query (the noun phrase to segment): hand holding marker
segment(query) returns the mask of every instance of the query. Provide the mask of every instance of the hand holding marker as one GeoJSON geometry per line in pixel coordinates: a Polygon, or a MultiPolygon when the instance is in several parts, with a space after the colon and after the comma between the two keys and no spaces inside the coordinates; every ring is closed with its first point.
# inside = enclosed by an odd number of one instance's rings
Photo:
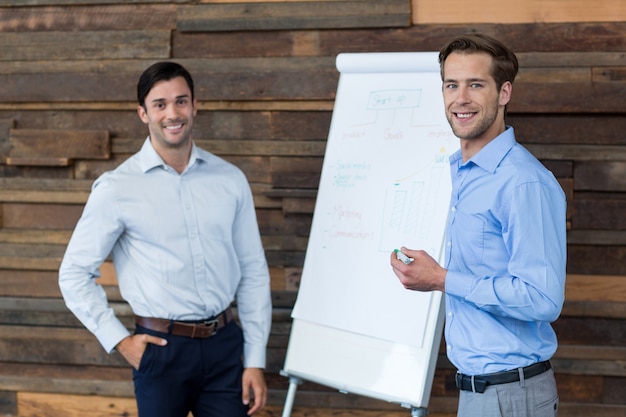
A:
{"type": "Polygon", "coordinates": [[[414,261],[414,258],[411,258],[406,255],[398,249],[394,249],[397,259],[401,260],[403,262],[408,265],[409,264],[414,261]]]}

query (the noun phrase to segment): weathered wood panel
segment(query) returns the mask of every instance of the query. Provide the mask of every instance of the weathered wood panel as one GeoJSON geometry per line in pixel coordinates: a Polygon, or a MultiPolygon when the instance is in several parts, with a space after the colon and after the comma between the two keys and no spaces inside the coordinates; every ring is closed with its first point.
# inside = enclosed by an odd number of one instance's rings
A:
{"type": "MultiPolygon", "coordinates": [[[[559,160],[590,161],[626,161],[626,147],[617,145],[613,146],[606,146],[600,145],[596,146],[586,145],[548,145],[526,144],[526,146],[538,159],[559,160]]],[[[609,165],[613,165],[619,167],[624,164],[621,162],[609,162],[609,165]]]]}
{"type": "MultiPolygon", "coordinates": [[[[136,417],[137,413],[134,399],[110,397],[65,396],[50,394],[23,393],[18,396],[17,406],[21,417],[35,417],[40,416],[42,411],[46,411],[46,417],[110,417],[121,416],[136,417]],[[71,413],[67,412],[69,404],[72,404],[71,413]]],[[[334,416],[339,417],[406,417],[407,410],[396,405],[395,410],[383,410],[361,411],[356,413],[350,409],[325,408],[303,409],[295,407],[290,416],[297,417],[313,416],[324,417],[334,416]]],[[[261,417],[281,416],[282,407],[275,405],[270,405],[254,415],[261,417]]],[[[452,414],[430,413],[434,417],[452,417],[452,414]]]]}
{"type": "MultiPolygon", "coordinates": [[[[602,318],[570,317],[565,316],[558,319],[553,325],[558,336],[560,344],[613,346],[615,347],[626,346],[626,330],[624,327],[622,319],[602,318]]],[[[621,373],[625,372],[626,368],[622,367],[621,373]]]]}
{"type": "Polygon", "coordinates": [[[47,32],[0,32],[0,60],[16,61],[23,60],[77,60],[100,59],[104,57],[111,59],[141,58],[146,59],[169,59],[170,51],[169,40],[170,32],[165,30],[135,30],[133,31],[87,31],[47,32]]]}
{"type": "MultiPolygon", "coordinates": [[[[620,0],[604,0],[593,5],[596,7],[590,7],[588,2],[581,0],[561,0],[549,2],[542,2],[537,0],[508,4],[504,7],[491,7],[494,5],[483,5],[479,2],[472,8],[463,0],[449,1],[444,4],[436,0],[411,0],[410,5],[412,9],[412,23],[421,25],[426,23],[449,24],[461,23],[468,24],[479,22],[520,23],[562,22],[621,21],[626,20],[626,13],[620,0]]],[[[0,0],[0,6],[38,6],[51,5],[82,6],[90,3],[84,0],[0,0]]],[[[210,3],[226,4],[247,3],[263,5],[274,2],[274,0],[215,0],[210,3]]],[[[96,4],[137,4],[146,3],[146,0],[98,0],[96,4]]],[[[176,4],[197,3],[192,0],[149,0],[153,4],[166,3],[176,4]]],[[[303,0],[283,0],[281,3],[298,2],[303,0]]],[[[326,0],[326,3],[338,3],[343,2],[336,0],[326,0]]],[[[206,3],[206,0],[199,0],[198,3],[206,3]]],[[[314,3],[322,3],[321,0],[314,3]]]]}
{"type": "MultiPolygon", "coordinates": [[[[224,105],[222,109],[206,108],[215,103],[207,103],[200,101],[198,114],[194,120],[194,138],[223,140],[227,139],[280,141],[285,140],[325,140],[328,134],[332,112],[327,110],[312,111],[296,108],[289,111],[264,109],[272,103],[259,103],[260,110],[241,110],[224,105]]],[[[111,138],[136,142],[129,148],[113,148],[113,154],[133,152],[139,150],[148,133],[146,127],[139,118],[136,111],[137,103],[133,102],[120,109],[111,109],[103,102],[94,109],[83,109],[83,103],[67,104],[68,108],[53,108],[0,110],[0,146],[8,146],[9,130],[15,128],[16,123],[20,126],[18,130],[27,126],[32,129],[51,130],[67,129],[94,130],[105,130],[110,132],[111,138]]],[[[598,123],[611,123],[611,118],[606,122],[599,118],[598,123]]]]}
{"type": "MultiPolygon", "coordinates": [[[[607,158],[605,163],[596,162],[582,162],[576,165],[575,170],[575,190],[582,191],[603,191],[626,192],[626,162],[611,162],[611,158],[607,158]]],[[[626,145],[619,148],[622,150],[626,149],[626,145]]],[[[620,158],[620,161],[625,160],[620,158]]]]}
{"type": "MultiPolygon", "coordinates": [[[[333,99],[338,77],[333,58],[323,57],[299,58],[200,60],[179,60],[194,76],[196,94],[200,100],[282,100],[307,99],[312,100],[333,99]]],[[[91,61],[57,62],[40,62],[36,69],[11,62],[0,66],[0,82],[5,86],[1,100],[5,102],[36,102],[135,101],[137,75],[153,62],[145,62],[141,69],[137,68],[137,60],[129,67],[128,62],[112,60],[106,69],[91,61]]],[[[169,56],[154,57],[165,59],[169,56]]]]}
{"type": "Polygon", "coordinates": [[[138,415],[137,408],[133,398],[112,398],[100,396],[88,396],[70,395],[64,396],[51,394],[37,393],[24,393],[18,395],[17,408],[19,415],[25,417],[35,417],[41,415],[42,410],[47,417],[107,417],[124,416],[135,417],[138,415]]]}
{"type": "Polygon", "coordinates": [[[0,326],[0,352],[2,352],[3,360],[9,362],[88,365],[117,366],[125,366],[126,362],[119,353],[106,354],[95,338],[84,329],[51,328],[43,327],[38,328],[14,326],[0,326]],[[59,343],[49,343],[50,340],[57,340],[59,343]]]}
{"type": "MultiPolygon", "coordinates": [[[[609,246],[626,245],[626,230],[569,230],[567,238],[568,245],[605,245],[609,246]]],[[[622,213],[619,217],[620,221],[624,217],[622,213]]]]}
{"type": "Polygon", "coordinates": [[[569,273],[585,274],[626,275],[626,247],[621,245],[608,245],[604,246],[586,245],[568,245],[568,260],[567,268],[569,273]]]}
{"type": "Polygon", "coordinates": [[[52,130],[30,129],[11,129],[9,135],[10,148],[7,165],[38,165],[33,161],[60,158],[73,159],[77,158],[86,159],[110,159],[111,151],[109,132],[96,130],[52,130]]]}
{"type": "MultiPolygon", "coordinates": [[[[557,53],[555,59],[568,52],[582,53],[587,52],[626,52],[626,40],[623,35],[626,25],[625,21],[618,22],[550,23],[516,24],[479,24],[475,23],[438,25],[415,25],[405,29],[330,30],[319,32],[319,54],[332,56],[345,51],[358,52],[387,51],[407,52],[422,51],[437,51],[448,41],[454,37],[464,33],[479,32],[495,37],[503,42],[518,54],[526,52],[538,53],[543,52],[557,53]]],[[[596,61],[587,61],[589,65],[596,61]]]]}
{"type": "Polygon", "coordinates": [[[463,0],[455,0],[443,2],[435,0],[413,0],[413,24],[436,23],[461,23],[490,22],[509,23],[532,22],[581,22],[604,21],[626,21],[626,9],[622,0],[605,0],[601,2],[594,3],[594,7],[584,0],[561,0],[549,1],[533,0],[521,2],[491,3],[485,4],[481,7],[475,3],[469,3],[463,0]],[[489,8],[486,12],[485,7],[489,8]]]}
{"type": "Polygon", "coordinates": [[[12,270],[0,269],[0,282],[2,282],[2,289],[0,292],[1,297],[24,296],[28,296],[29,294],[33,297],[53,297],[60,298],[61,294],[58,285],[58,273],[55,271],[48,271],[12,270]]]}
{"type": "MultiPolygon", "coordinates": [[[[293,52],[297,49],[299,36],[295,32],[285,31],[276,32],[270,31],[223,32],[208,33],[180,32],[176,31],[173,34],[172,49],[173,56],[178,59],[201,58],[233,58],[251,56],[272,57],[303,56],[293,52]],[[253,36],[255,41],[250,41],[253,36]]],[[[314,42],[307,55],[316,57],[318,49],[314,42]]],[[[317,38],[316,33],[310,31],[309,38],[317,38]]]]}
{"type": "Polygon", "coordinates": [[[323,160],[324,159],[311,157],[305,158],[286,158],[277,156],[271,158],[272,180],[273,187],[278,188],[318,188],[323,160]]]}
{"type": "MultiPolygon", "coordinates": [[[[303,57],[299,58],[273,58],[181,61],[195,74],[197,81],[197,96],[203,100],[332,100],[337,85],[338,75],[332,59],[303,57]],[[301,83],[301,79],[306,79],[308,83],[301,83]]],[[[52,102],[117,101],[121,100],[132,101],[136,74],[125,73],[105,72],[80,64],[62,71],[58,66],[56,72],[51,71],[42,73],[22,72],[0,73],[0,82],[4,82],[7,87],[2,99],[6,102],[24,102],[37,101],[52,102]],[[73,79],[71,85],[63,81],[73,79]]],[[[562,69],[544,68],[527,72],[525,77],[515,84],[514,96],[509,108],[512,113],[545,113],[557,106],[564,112],[598,113],[603,112],[616,113],[626,109],[626,83],[618,81],[597,83],[591,80],[576,82],[560,82],[562,69]],[[554,90],[559,90],[559,94],[554,94],[554,90]]],[[[47,63],[41,66],[43,70],[50,67],[47,63]]]]}
{"type": "Polygon", "coordinates": [[[411,18],[410,0],[371,0],[343,1],[323,1],[282,2],[182,5],[178,8],[177,30],[181,32],[192,31],[235,31],[258,30],[311,29],[370,27],[409,27],[411,18]]]}
{"type": "MultiPolygon", "coordinates": [[[[21,190],[38,191],[61,192],[76,192],[89,191],[93,180],[84,180],[41,178],[31,179],[33,178],[4,178],[0,177],[0,190],[21,190]]],[[[12,201],[8,199],[4,201],[12,201]]]]}
{"type": "Polygon", "coordinates": [[[17,412],[17,401],[15,392],[2,391],[0,394],[0,413],[7,415],[15,415],[17,412]]]}
{"type": "Polygon", "coordinates": [[[559,70],[547,69],[540,75],[534,74],[538,79],[545,76],[545,81],[529,81],[530,75],[526,79],[515,83],[513,97],[509,106],[511,112],[527,113],[531,112],[544,113],[549,112],[557,105],[563,113],[573,112],[591,113],[602,112],[619,112],[626,107],[626,100],[622,104],[621,100],[611,100],[606,98],[626,93],[626,83],[617,82],[611,83],[597,83],[590,80],[586,82],[559,82],[559,70]],[[560,92],[555,95],[555,91],[560,92]]]}
{"type": "Polygon", "coordinates": [[[243,140],[239,141],[233,140],[204,140],[199,138],[196,142],[201,147],[213,153],[224,156],[229,155],[241,155],[280,156],[289,156],[293,157],[308,156],[323,157],[326,145],[326,141],[261,141],[243,140]]]}
{"type": "Polygon", "coordinates": [[[65,245],[30,245],[8,244],[0,243],[0,269],[23,269],[37,271],[49,271],[58,270],[65,249],[65,245]]]}
{"type": "Polygon", "coordinates": [[[2,205],[3,227],[9,229],[18,229],[31,228],[56,230],[61,229],[73,229],[81,214],[83,207],[79,205],[49,204],[48,205],[32,204],[24,204],[18,203],[12,204],[6,203],[2,205]]]}
{"type": "MultiPolygon", "coordinates": [[[[149,30],[156,28],[169,29],[174,29],[176,25],[176,6],[172,4],[165,4],[157,5],[143,4],[127,5],[134,2],[118,0],[109,2],[118,4],[105,5],[106,2],[98,1],[95,6],[80,5],[76,1],[74,7],[51,6],[43,7],[44,1],[32,1],[33,7],[14,7],[0,8],[0,32],[72,31],[108,31],[149,30]]],[[[22,1],[20,5],[25,5],[27,1],[22,1]]],[[[7,3],[0,0],[0,5],[7,3]]],[[[161,3],[172,3],[167,0],[161,3]]]]}
{"type": "Polygon", "coordinates": [[[48,5],[57,6],[61,5],[70,6],[83,6],[87,4],[124,4],[153,3],[157,4],[160,3],[185,3],[195,1],[193,0],[115,0],[99,0],[92,2],[88,0],[0,0],[0,6],[41,6],[48,5]]]}
{"type": "Polygon", "coordinates": [[[626,230],[626,199],[613,199],[605,197],[593,198],[580,196],[573,201],[574,210],[574,214],[572,226],[576,229],[591,229],[608,231],[615,230],[626,230]]]}
{"type": "Polygon", "coordinates": [[[4,119],[0,118],[0,161],[8,156],[10,148],[9,135],[10,130],[14,127],[15,123],[13,119],[4,119]]]}
{"type": "MultiPolygon", "coordinates": [[[[546,144],[583,145],[616,145],[620,151],[626,142],[626,119],[623,115],[607,114],[525,114],[508,112],[507,123],[514,126],[517,139],[522,143],[546,144]]],[[[587,151],[595,149],[587,147],[587,151]]]]}
{"type": "Polygon", "coordinates": [[[572,274],[568,274],[566,285],[566,301],[597,301],[620,302],[626,303],[626,276],[592,276],[572,274]]]}

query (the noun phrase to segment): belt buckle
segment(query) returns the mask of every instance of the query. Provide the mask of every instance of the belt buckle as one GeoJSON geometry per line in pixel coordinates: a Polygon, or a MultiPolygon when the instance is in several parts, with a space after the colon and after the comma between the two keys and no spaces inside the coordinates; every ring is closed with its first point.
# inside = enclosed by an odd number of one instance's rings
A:
{"type": "Polygon", "coordinates": [[[218,329],[218,319],[208,320],[202,321],[192,326],[192,331],[190,336],[192,339],[197,338],[207,338],[212,336],[216,334],[218,329]]]}
{"type": "Polygon", "coordinates": [[[212,326],[212,334],[214,334],[217,332],[219,323],[219,319],[217,318],[210,320],[205,320],[201,323],[203,326],[210,327],[212,326]]]}
{"type": "Polygon", "coordinates": [[[456,371],[458,372],[455,375],[455,384],[458,389],[461,389],[463,385],[462,386],[463,376],[460,372],[456,371]]]}
{"type": "Polygon", "coordinates": [[[475,376],[465,375],[458,372],[455,375],[455,382],[458,389],[466,391],[470,391],[474,393],[484,393],[488,384],[488,382],[480,377],[476,378],[475,376]]]}
{"type": "Polygon", "coordinates": [[[206,326],[215,325],[217,326],[219,322],[219,319],[217,318],[210,320],[205,320],[200,323],[204,325],[206,326]]]}

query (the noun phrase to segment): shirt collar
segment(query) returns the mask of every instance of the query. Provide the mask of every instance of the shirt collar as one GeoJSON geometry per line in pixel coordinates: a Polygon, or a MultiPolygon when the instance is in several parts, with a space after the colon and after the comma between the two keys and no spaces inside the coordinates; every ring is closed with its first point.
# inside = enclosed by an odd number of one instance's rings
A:
{"type": "MultiPolygon", "coordinates": [[[[491,173],[495,172],[502,160],[509,151],[516,143],[514,132],[514,128],[507,125],[505,131],[496,137],[465,163],[465,165],[471,163],[476,165],[491,173]]],[[[450,158],[450,162],[462,164],[461,159],[462,157],[460,149],[450,158]]]]}
{"type": "Polygon", "coordinates": [[[499,135],[490,142],[470,159],[477,165],[489,172],[494,173],[504,157],[515,144],[516,142],[513,127],[507,126],[504,132],[499,135]]]}
{"type": "MultiPolygon", "coordinates": [[[[140,151],[139,152],[140,166],[143,172],[145,173],[154,168],[159,167],[165,167],[166,165],[154,148],[148,136],[144,142],[140,151]]],[[[192,142],[192,148],[187,170],[191,167],[198,161],[206,161],[206,159],[199,151],[194,142],[192,142]]]]}

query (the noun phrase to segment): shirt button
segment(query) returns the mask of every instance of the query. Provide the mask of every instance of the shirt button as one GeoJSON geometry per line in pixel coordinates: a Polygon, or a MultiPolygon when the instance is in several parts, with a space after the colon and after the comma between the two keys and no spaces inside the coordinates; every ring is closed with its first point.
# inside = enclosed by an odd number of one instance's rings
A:
{"type": "Polygon", "coordinates": [[[456,212],[456,207],[452,206],[454,207],[451,207],[451,210],[453,213],[456,212]]]}

